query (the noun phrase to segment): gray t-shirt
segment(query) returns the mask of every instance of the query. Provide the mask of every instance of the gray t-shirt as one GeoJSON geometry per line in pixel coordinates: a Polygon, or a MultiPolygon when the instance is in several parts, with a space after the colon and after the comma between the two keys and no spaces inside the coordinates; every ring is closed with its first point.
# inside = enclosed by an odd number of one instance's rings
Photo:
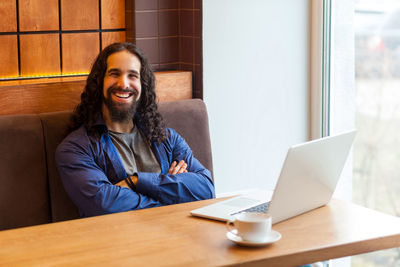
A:
{"type": "Polygon", "coordinates": [[[152,150],[145,137],[137,127],[135,127],[131,133],[121,133],[110,131],[109,130],[109,134],[119,154],[126,172],[130,176],[137,172],[145,172],[160,173],[161,171],[160,165],[155,156],[152,150]]]}

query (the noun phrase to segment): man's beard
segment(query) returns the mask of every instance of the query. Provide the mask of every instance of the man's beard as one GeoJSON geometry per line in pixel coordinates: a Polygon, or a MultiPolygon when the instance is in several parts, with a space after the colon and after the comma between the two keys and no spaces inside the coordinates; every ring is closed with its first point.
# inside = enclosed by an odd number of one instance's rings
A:
{"type": "Polygon", "coordinates": [[[117,122],[127,122],[133,119],[135,113],[137,108],[138,102],[137,98],[138,92],[132,88],[124,89],[116,86],[112,86],[107,89],[107,95],[106,99],[103,95],[103,99],[106,106],[107,107],[112,121],[117,122]],[[127,92],[133,93],[134,99],[131,104],[123,103],[119,103],[112,100],[112,94],[114,91],[127,92]]]}

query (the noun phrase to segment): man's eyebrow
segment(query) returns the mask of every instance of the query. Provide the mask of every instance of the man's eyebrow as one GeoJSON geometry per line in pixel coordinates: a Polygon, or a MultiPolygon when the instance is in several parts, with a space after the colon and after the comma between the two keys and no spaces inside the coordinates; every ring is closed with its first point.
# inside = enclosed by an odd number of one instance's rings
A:
{"type": "Polygon", "coordinates": [[[139,72],[135,70],[129,70],[128,72],[130,73],[139,74],[139,72]]]}
{"type": "Polygon", "coordinates": [[[109,73],[110,72],[116,72],[114,71],[120,72],[120,69],[116,68],[112,68],[106,71],[109,73]]]}
{"type": "MultiPolygon", "coordinates": [[[[114,72],[121,72],[121,70],[117,68],[110,68],[112,69],[108,69],[107,72],[107,73],[114,72]]],[[[133,69],[132,70],[128,70],[129,73],[139,74],[139,72],[133,69]]]]}

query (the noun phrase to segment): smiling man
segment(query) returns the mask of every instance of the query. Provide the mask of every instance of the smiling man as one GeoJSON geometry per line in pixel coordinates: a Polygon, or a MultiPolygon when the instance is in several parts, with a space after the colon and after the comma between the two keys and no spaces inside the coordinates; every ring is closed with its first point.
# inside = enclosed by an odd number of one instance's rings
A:
{"type": "Polygon", "coordinates": [[[81,96],[81,102],[76,108],[72,117],[68,135],[58,147],[56,153],[56,160],[61,178],[67,193],[78,208],[80,215],[84,217],[185,202],[215,197],[214,187],[210,172],[194,157],[189,147],[182,137],[172,129],[164,127],[163,120],[157,109],[156,98],[154,87],[155,81],[154,75],[144,55],[133,43],[115,43],[105,48],[98,56],[87,79],[87,83],[81,96]]]}

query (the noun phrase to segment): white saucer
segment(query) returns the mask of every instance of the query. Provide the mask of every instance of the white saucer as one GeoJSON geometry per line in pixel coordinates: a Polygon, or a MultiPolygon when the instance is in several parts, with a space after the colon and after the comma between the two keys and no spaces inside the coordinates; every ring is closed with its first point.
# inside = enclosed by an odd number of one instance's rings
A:
{"type": "MultiPolygon", "coordinates": [[[[243,240],[242,238],[231,232],[227,232],[226,235],[228,239],[234,242],[239,245],[246,246],[250,246],[254,247],[265,246],[269,244],[271,244],[281,239],[281,234],[278,232],[274,230],[271,230],[271,233],[262,241],[256,242],[243,240]]],[[[236,232],[236,230],[233,230],[233,232],[236,232]]]]}

